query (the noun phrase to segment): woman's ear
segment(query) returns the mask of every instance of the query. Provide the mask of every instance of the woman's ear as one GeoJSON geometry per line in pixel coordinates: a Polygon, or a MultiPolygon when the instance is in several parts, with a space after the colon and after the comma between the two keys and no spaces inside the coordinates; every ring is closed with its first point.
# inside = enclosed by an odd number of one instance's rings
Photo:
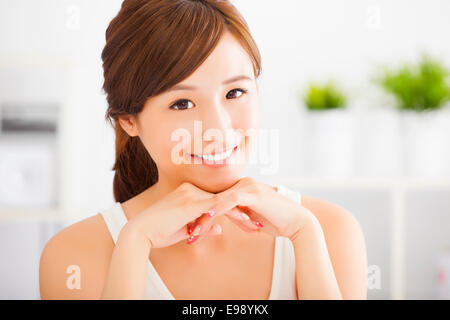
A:
{"type": "Polygon", "coordinates": [[[135,137],[133,136],[138,136],[139,134],[137,126],[137,119],[132,115],[121,115],[123,116],[119,116],[119,123],[124,131],[130,136],[135,137]]]}

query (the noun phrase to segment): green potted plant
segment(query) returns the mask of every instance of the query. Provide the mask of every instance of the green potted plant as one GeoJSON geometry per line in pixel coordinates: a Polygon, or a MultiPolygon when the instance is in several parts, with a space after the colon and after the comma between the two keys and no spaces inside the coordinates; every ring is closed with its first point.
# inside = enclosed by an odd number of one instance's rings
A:
{"type": "Polygon", "coordinates": [[[450,124],[447,109],[450,99],[450,85],[449,81],[450,71],[444,66],[442,62],[423,54],[419,62],[415,63],[405,63],[396,69],[389,69],[385,67],[382,71],[381,75],[375,78],[375,82],[386,92],[395,98],[395,108],[400,111],[400,115],[404,152],[404,166],[408,174],[424,177],[441,177],[447,169],[448,157],[450,142],[448,137],[450,124]]]}
{"type": "Polygon", "coordinates": [[[417,64],[405,64],[396,70],[392,70],[385,68],[381,77],[376,79],[385,91],[393,95],[397,101],[396,107],[401,111],[414,111],[418,112],[427,111],[433,111],[443,108],[450,99],[450,87],[448,81],[450,75],[449,71],[439,62],[423,54],[421,61],[417,64]]]}
{"type": "Polygon", "coordinates": [[[348,103],[346,94],[331,80],[322,84],[311,82],[305,92],[301,92],[301,98],[306,110],[305,117],[305,124],[304,128],[306,131],[304,135],[310,141],[307,152],[312,161],[309,165],[308,171],[317,176],[336,177],[345,177],[352,174],[354,149],[354,128],[355,122],[352,115],[347,108],[348,103]]]}
{"type": "Polygon", "coordinates": [[[342,109],[346,108],[346,97],[336,86],[333,82],[329,81],[329,82],[323,85],[319,85],[314,83],[310,83],[307,91],[304,97],[304,101],[306,106],[309,111],[321,111],[338,109],[342,109]]]}

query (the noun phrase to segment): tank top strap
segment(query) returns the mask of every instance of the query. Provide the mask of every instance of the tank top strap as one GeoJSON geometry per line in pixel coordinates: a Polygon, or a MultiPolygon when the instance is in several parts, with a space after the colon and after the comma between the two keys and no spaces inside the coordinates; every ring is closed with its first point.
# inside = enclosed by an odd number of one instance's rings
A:
{"type": "MultiPolygon", "coordinates": [[[[156,270],[152,265],[150,260],[148,260],[147,269],[146,286],[145,299],[152,300],[169,300],[174,298],[160,277],[156,270]]],[[[114,205],[107,209],[99,211],[102,216],[111,235],[115,245],[121,230],[125,225],[128,221],[124,211],[120,203],[116,202],[114,205]]]]}
{"type": "Polygon", "coordinates": [[[281,236],[277,236],[277,248],[274,259],[275,267],[274,265],[273,284],[272,288],[273,292],[270,299],[281,300],[288,300],[297,299],[296,284],[296,270],[295,255],[293,245],[289,238],[281,236]]]}
{"type": "MultiPolygon", "coordinates": [[[[293,300],[297,299],[296,280],[296,269],[295,254],[293,245],[289,238],[281,236],[277,236],[277,242],[274,260],[273,291],[271,295],[271,299],[280,300],[293,300]]],[[[301,204],[301,193],[297,191],[290,189],[283,185],[279,184],[273,185],[277,188],[277,192],[301,204]]]]}
{"type": "Polygon", "coordinates": [[[273,186],[274,186],[277,188],[277,192],[301,204],[301,193],[297,191],[291,189],[281,184],[274,184],[273,186]]]}
{"type": "Polygon", "coordinates": [[[115,244],[117,241],[120,232],[123,227],[128,221],[122,208],[120,202],[116,202],[114,205],[109,208],[100,211],[100,212],[106,224],[115,244]]]}

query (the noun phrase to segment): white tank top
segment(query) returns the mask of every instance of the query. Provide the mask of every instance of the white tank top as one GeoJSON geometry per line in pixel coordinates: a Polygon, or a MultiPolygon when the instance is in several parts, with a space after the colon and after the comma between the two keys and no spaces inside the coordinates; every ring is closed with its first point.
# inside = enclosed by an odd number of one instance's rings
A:
{"type": "MultiPolygon", "coordinates": [[[[287,237],[277,236],[275,240],[274,258],[272,276],[272,282],[269,300],[297,300],[295,270],[296,272],[294,251],[292,243],[287,237]]],[[[148,262],[145,299],[152,300],[176,300],[159,275],[149,259],[148,262]]],[[[113,206],[106,210],[100,212],[108,228],[115,244],[123,226],[127,223],[127,219],[120,203],[116,202],[113,206]]],[[[279,193],[301,204],[301,193],[285,188],[283,185],[275,184],[279,193]]]]}

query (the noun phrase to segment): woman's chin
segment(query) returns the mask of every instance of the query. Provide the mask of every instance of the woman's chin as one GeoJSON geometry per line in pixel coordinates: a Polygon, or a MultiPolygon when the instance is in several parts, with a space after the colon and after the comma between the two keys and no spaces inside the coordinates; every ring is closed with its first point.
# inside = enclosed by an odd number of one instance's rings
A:
{"type": "Polygon", "coordinates": [[[224,191],[228,189],[238,182],[241,177],[239,173],[234,174],[229,174],[223,177],[211,177],[211,179],[198,181],[196,178],[192,183],[201,189],[211,193],[218,193],[224,191]]]}

